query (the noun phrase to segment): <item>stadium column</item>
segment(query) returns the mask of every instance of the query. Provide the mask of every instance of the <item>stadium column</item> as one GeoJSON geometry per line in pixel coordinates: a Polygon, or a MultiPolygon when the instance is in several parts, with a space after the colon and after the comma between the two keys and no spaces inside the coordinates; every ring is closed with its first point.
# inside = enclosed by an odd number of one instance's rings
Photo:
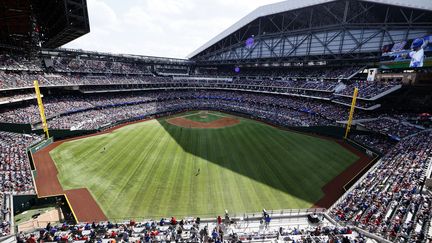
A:
{"type": "Polygon", "coordinates": [[[39,110],[42,123],[43,129],[46,135],[46,138],[49,138],[49,134],[48,127],[46,120],[45,114],[40,91],[38,82],[36,79],[34,82],[34,86],[36,94],[39,110]]]}
{"type": "Polygon", "coordinates": [[[354,112],[355,110],[356,102],[358,94],[358,88],[355,88],[354,91],[350,112],[345,134],[344,138],[347,139],[351,128],[354,112]]]}

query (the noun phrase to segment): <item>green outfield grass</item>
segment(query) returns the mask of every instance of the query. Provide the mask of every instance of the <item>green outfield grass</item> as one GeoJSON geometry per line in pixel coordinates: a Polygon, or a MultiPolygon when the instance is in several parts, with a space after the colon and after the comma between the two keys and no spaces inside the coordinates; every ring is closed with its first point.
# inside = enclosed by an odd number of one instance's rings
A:
{"type": "Polygon", "coordinates": [[[143,218],[165,216],[210,216],[222,214],[225,208],[231,212],[257,212],[263,209],[309,208],[323,196],[322,187],[359,158],[334,142],[292,132],[282,130],[251,120],[239,118],[242,122],[235,126],[219,129],[190,129],[177,127],[169,124],[163,119],[148,121],[127,126],[110,133],[64,143],[50,153],[58,168],[60,181],[65,190],[87,187],[91,192],[109,219],[132,218],[143,218]]]}

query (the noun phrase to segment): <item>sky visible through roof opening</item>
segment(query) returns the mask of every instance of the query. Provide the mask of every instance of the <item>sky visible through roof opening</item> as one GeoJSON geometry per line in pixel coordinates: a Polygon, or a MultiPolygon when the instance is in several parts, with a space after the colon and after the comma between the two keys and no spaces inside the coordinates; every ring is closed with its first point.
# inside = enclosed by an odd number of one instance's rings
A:
{"type": "Polygon", "coordinates": [[[282,0],[218,0],[214,1],[206,0],[127,0],[123,1],[113,0],[87,0],[91,31],[90,33],[64,46],[66,48],[70,48],[104,52],[181,58],[185,58],[189,54],[254,10],[258,7],[277,2],[282,0]]]}

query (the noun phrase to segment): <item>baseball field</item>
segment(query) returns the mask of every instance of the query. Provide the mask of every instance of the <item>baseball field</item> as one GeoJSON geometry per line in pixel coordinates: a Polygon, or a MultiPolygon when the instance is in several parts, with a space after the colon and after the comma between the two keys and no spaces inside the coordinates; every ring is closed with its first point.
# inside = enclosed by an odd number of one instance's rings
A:
{"type": "Polygon", "coordinates": [[[334,141],[283,130],[255,121],[215,112],[189,112],[172,117],[146,121],[126,126],[104,134],[62,143],[50,152],[58,171],[58,178],[64,190],[87,188],[108,219],[149,218],[163,216],[211,216],[223,213],[225,209],[231,212],[259,212],[262,208],[271,209],[304,208],[311,207],[324,196],[322,188],[360,158],[334,141]]]}

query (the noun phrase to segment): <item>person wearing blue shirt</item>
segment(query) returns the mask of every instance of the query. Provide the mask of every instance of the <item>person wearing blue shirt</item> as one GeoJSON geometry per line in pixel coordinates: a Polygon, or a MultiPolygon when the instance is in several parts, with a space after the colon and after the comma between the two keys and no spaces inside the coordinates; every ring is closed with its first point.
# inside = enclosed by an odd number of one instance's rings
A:
{"type": "Polygon", "coordinates": [[[271,220],[271,217],[267,214],[265,218],[265,226],[267,229],[269,225],[271,220]]]}
{"type": "Polygon", "coordinates": [[[409,55],[411,58],[410,67],[412,68],[416,68],[423,67],[424,63],[425,56],[424,49],[428,44],[428,40],[424,40],[423,38],[419,38],[414,40],[411,47],[413,51],[410,52],[409,55]]]}

